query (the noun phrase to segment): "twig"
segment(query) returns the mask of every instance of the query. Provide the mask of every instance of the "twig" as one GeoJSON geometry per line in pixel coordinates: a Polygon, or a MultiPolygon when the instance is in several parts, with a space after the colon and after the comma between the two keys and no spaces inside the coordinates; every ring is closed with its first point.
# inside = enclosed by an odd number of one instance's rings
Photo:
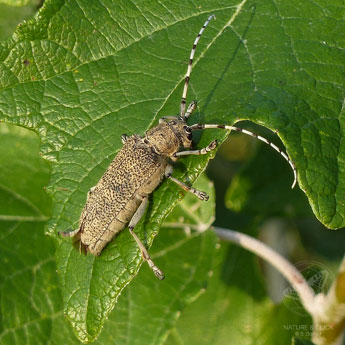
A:
{"type": "Polygon", "coordinates": [[[315,294],[299,271],[287,260],[275,251],[262,242],[245,234],[231,230],[215,227],[214,229],[217,235],[224,240],[236,243],[263,258],[277,269],[289,282],[298,294],[305,309],[307,311],[312,315],[314,315],[315,294]]]}

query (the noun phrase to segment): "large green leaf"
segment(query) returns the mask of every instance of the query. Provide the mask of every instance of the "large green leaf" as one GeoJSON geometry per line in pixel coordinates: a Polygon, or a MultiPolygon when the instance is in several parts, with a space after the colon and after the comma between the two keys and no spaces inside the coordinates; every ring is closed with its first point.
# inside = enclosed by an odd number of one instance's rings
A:
{"type": "MultiPolygon", "coordinates": [[[[36,19],[19,27],[12,39],[0,48],[0,120],[36,129],[42,139],[42,155],[51,162],[52,176],[49,187],[54,205],[48,232],[57,238],[57,231],[75,228],[89,188],[95,185],[121,145],[120,134],[142,134],[163,116],[177,113],[189,51],[196,34],[209,14],[215,13],[218,19],[211,22],[200,42],[196,56],[189,99],[199,99],[201,111],[191,121],[231,123],[238,119],[246,118],[264,125],[278,132],[298,170],[300,187],[306,192],[316,216],[330,228],[344,226],[344,148],[340,145],[344,129],[344,62],[342,3],[307,3],[265,0],[257,4],[251,1],[202,1],[197,3],[178,1],[163,4],[159,2],[67,1],[46,1],[36,19]]],[[[95,338],[124,286],[136,275],[141,262],[140,254],[128,232],[123,232],[105,250],[100,258],[80,257],[72,248],[70,242],[58,240],[57,257],[66,315],[73,323],[76,331],[82,340],[91,340],[95,338]]],[[[137,232],[150,245],[164,218],[178,201],[179,189],[165,181],[154,195],[144,223],[137,232]]],[[[174,175],[180,178],[188,174],[191,181],[205,168],[207,157],[184,159],[186,171],[177,171],[174,175]]],[[[199,144],[203,146],[220,134],[214,131],[203,135],[199,144]]]]}
{"type": "MultiPolygon", "coordinates": [[[[49,201],[43,187],[49,176],[49,170],[46,163],[38,155],[38,141],[36,135],[26,130],[0,124],[0,157],[1,161],[0,186],[0,268],[0,343],[4,345],[11,344],[80,344],[64,319],[62,299],[56,272],[56,266],[53,254],[54,246],[52,239],[44,235],[43,228],[44,222],[49,214],[49,201]]],[[[216,249],[215,235],[211,231],[187,233],[180,229],[181,217],[185,220],[184,224],[197,226],[206,229],[213,220],[214,210],[214,198],[212,186],[204,176],[197,184],[211,195],[210,204],[203,203],[190,195],[181,202],[166,221],[164,230],[156,242],[151,252],[155,260],[169,275],[163,283],[153,278],[151,270],[146,266],[122,295],[116,308],[105,325],[104,331],[97,343],[101,345],[110,344],[141,343],[161,344],[174,324],[184,307],[201,294],[205,289],[216,249]]]]}

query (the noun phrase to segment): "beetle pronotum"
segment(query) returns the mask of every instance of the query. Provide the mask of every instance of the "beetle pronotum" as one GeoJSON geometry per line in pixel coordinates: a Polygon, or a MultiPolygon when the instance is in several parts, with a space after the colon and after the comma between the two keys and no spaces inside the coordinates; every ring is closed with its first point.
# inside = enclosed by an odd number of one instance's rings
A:
{"type": "Polygon", "coordinates": [[[194,55],[198,41],[206,27],[214,15],[210,15],[196,37],[190,55],[180,106],[180,113],[178,117],[161,118],[158,125],[147,131],[143,137],[136,134],[130,136],[122,135],[123,146],[114,159],[96,186],[92,187],[88,194],[86,203],[80,217],[79,226],[76,230],[69,232],[60,232],[64,236],[74,236],[79,246],[80,251],[89,252],[95,255],[99,255],[107,243],[128,224],[129,231],[140,248],[143,259],[147,261],[156,276],[160,279],[164,279],[164,274],[154,263],[144,245],[137,236],[134,229],[144,213],[148,203],[148,197],[156,188],[165,176],[185,190],[192,193],[202,200],[208,200],[207,194],[187,185],[172,176],[173,169],[169,162],[182,156],[206,154],[217,147],[217,141],[212,141],[207,147],[191,151],[192,139],[192,131],[197,130],[218,128],[238,131],[256,138],[264,142],[280,153],[288,161],[294,172],[293,188],[296,182],[297,174],[294,165],[287,155],[275,145],[266,139],[249,131],[233,126],[217,124],[195,124],[188,127],[187,120],[197,106],[196,101],[191,102],[186,111],[186,99],[194,55]],[[181,152],[181,148],[189,149],[181,152]]]}

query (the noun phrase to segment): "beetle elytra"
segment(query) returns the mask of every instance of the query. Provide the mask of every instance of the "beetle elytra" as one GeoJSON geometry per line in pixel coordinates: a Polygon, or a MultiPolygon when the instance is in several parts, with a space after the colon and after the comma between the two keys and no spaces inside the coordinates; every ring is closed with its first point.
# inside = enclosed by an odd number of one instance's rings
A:
{"type": "Polygon", "coordinates": [[[148,203],[148,196],[152,193],[165,177],[171,180],[185,190],[192,193],[202,200],[209,200],[206,193],[195,189],[178,180],[172,176],[173,169],[169,162],[182,156],[206,154],[217,147],[217,141],[213,141],[205,148],[192,150],[192,131],[197,130],[216,128],[239,131],[263,141],[277,151],[288,161],[294,172],[294,186],[296,182],[297,174],[294,165],[287,155],[271,142],[266,139],[247,130],[232,126],[215,124],[195,124],[188,127],[187,120],[197,106],[196,101],[191,102],[186,111],[186,99],[194,55],[198,41],[206,27],[214,16],[211,14],[196,37],[190,55],[180,106],[180,113],[178,117],[161,118],[158,125],[147,131],[143,137],[136,134],[130,136],[122,135],[123,146],[95,187],[92,187],[88,193],[87,200],[79,220],[79,226],[76,230],[69,232],[60,232],[64,236],[74,236],[81,251],[88,252],[94,255],[100,255],[104,247],[112,240],[114,236],[125,228],[127,224],[130,232],[140,249],[143,259],[147,261],[156,276],[160,279],[164,279],[164,274],[154,263],[144,245],[137,236],[134,229],[144,213],[148,203]],[[181,148],[187,150],[181,152],[181,148]]]}

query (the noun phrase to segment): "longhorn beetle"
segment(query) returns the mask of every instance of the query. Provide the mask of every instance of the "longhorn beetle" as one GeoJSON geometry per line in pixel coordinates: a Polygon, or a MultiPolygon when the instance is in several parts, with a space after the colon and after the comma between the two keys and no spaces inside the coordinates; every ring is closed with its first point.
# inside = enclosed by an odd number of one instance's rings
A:
{"type": "Polygon", "coordinates": [[[218,128],[238,131],[256,138],[264,142],[280,153],[288,162],[293,170],[294,180],[292,187],[296,184],[297,173],[293,163],[286,154],[271,142],[266,139],[247,130],[232,126],[217,124],[196,124],[189,126],[186,121],[198,105],[196,101],[191,102],[186,111],[186,100],[193,60],[197,44],[204,30],[214,16],[212,14],[203,25],[194,42],[190,55],[180,106],[180,113],[178,117],[171,117],[161,118],[158,125],[147,131],[143,137],[136,134],[129,136],[122,134],[122,140],[123,146],[97,184],[89,190],[86,203],[79,219],[79,226],[76,230],[69,232],[60,232],[64,236],[74,236],[80,251],[89,252],[94,255],[99,255],[108,242],[128,224],[129,230],[140,249],[143,259],[147,261],[156,276],[160,279],[164,279],[164,274],[154,263],[144,245],[133,230],[143,215],[148,204],[148,197],[156,188],[165,177],[174,182],[184,190],[192,193],[200,199],[207,201],[209,196],[204,192],[197,190],[176,179],[172,175],[173,169],[169,162],[182,156],[206,154],[217,147],[217,140],[212,141],[207,147],[191,151],[192,141],[192,131],[197,130],[218,128]],[[185,151],[180,151],[180,148],[185,148],[185,151]]]}

